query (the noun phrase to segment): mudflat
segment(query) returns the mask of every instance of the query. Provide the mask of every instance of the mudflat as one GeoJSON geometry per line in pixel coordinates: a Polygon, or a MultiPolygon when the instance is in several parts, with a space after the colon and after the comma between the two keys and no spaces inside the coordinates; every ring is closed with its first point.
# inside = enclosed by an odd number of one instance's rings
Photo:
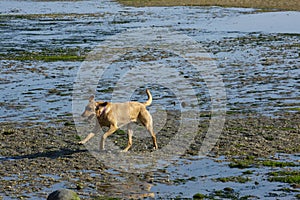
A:
{"type": "MultiPolygon", "coordinates": [[[[150,190],[152,184],[166,184],[165,171],[157,176],[157,180],[152,180],[153,173],[137,175],[129,173],[115,172],[107,167],[108,161],[104,163],[95,158],[85,147],[77,144],[80,139],[77,135],[75,127],[72,123],[66,123],[62,126],[51,127],[44,123],[35,123],[25,122],[21,123],[9,122],[0,122],[0,130],[1,168],[0,173],[3,178],[0,182],[3,188],[2,194],[8,197],[31,198],[33,194],[41,198],[47,196],[54,188],[67,187],[75,190],[84,199],[97,198],[108,199],[105,195],[129,198],[153,197],[154,194],[150,190]],[[120,176],[123,181],[118,180],[120,176]]],[[[250,163],[249,158],[259,158],[259,162],[278,152],[293,154],[299,152],[299,113],[285,114],[276,119],[257,115],[245,116],[241,118],[234,117],[226,120],[223,132],[213,150],[212,156],[226,155],[235,167],[238,163],[243,168],[251,168],[244,165],[250,163]],[[247,158],[236,160],[237,156],[241,158],[246,155],[247,158]]],[[[185,156],[189,157],[197,155],[207,128],[208,120],[202,124],[195,140],[188,149],[185,156]]],[[[176,120],[172,118],[169,128],[164,129],[158,134],[159,144],[161,148],[168,144],[176,127],[176,120]]],[[[145,139],[134,138],[135,143],[131,153],[144,152],[149,152],[151,147],[150,137],[145,139]]],[[[112,135],[110,139],[123,148],[126,144],[125,135],[121,132],[112,135]]],[[[178,185],[178,179],[167,183],[169,185],[178,185]]],[[[276,164],[292,164],[277,161],[276,164]]],[[[72,118],[65,121],[72,122],[72,118]]],[[[259,174],[263,177],[268,174],[259,174]]],[[[268,160],[264,162],[274,162],[268,160]]],[[[223,177],[220,173],[219,178],[223,177]]]]}
{"type": "Polygon", "coordinates": [[[254,8],[267,9],[290,10],[295,10],[299,11],[300,9],[300,2],[296,0],[277,0],[279,1],[269,0],[264,1],[256,0],[239,0],[235,1],[229,0],[189,0],[182,1],[178,0],[138,0],[139,1],[133,0],[119,0],[117,1],[121,3],[128,6],[144,7],[145,6],[214,6],[231,7],[254,8]]]}

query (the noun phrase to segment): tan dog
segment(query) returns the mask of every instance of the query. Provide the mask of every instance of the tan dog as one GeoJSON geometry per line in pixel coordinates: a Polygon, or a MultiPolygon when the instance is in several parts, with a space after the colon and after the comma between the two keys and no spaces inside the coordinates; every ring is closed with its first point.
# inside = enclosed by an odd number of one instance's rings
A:
{"type": "Polygon", "coordinates": [[[149,90],[147,88],[146,92],[148,96],[148,100],[145,103],[135,102],[115,103],[103,102],[102,101],[96,102],[93,95],[89,98],[89,102],[84,111],[82,117],[92,118],[96,115],[98,122],[93,132],[88,135],[85,139],[79,142],[79,144],[84,144],[93,137],[94,137],[95,133],[99,131],[99,125],[109,127],[109,130],[102,136],[100,144],[100,149],[103,150],[105,149],[105,142],[106,138],[112,134],[122,126],[128,124],[128,143],[127,147],[122,152],[127,152],[132,145],[132,135],[133,133],[130,127],[130,123],[134,122],[138,122],[142,123],[151,135],[152,137],[154,149],[159,149],[156,140],[156,136],[153,130],[153,125],[152,118],[149,112],[147,111],[146,106],[151,105],[152,101],[152,96],[149,90]]]}

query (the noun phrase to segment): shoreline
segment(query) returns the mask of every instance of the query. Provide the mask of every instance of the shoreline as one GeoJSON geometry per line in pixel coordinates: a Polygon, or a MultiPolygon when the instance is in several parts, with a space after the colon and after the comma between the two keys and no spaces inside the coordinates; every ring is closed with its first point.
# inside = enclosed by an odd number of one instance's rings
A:
{"type": "Polygon", "coordinates": [[[162,1],[156,0],[150,0],[146,1],[138,0],[139,1],[131,0],[120,0],[116,1],[118,2],[125,6],[144,7],[150,7],[173,6],[211,6],[230,7],[253,8],[258,9],[262,9],[268,11],[276,10],[295,11],[300,11],[300,2],[295,0],[291,0],[283,1],[284,0],[276,1],[257,1],[243,0],[235,1],[227,0],[223,1],[217,0],[188,0],[184,1],[174,0],[176,1],[170,0],[166,0],[162,1]]]}

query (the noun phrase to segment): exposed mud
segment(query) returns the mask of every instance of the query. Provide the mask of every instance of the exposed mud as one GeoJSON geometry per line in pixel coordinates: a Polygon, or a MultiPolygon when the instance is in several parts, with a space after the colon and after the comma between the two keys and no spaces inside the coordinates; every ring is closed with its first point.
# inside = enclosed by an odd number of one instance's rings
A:
{"type": "MultiPolygon", "coordinates": [[[[79,138],[72,123],[63,123],[54,127],[47,127],[47,124],[39,123],[1,123],[2,130],[0,135],[1,145],[1,181],[3,188],[2,195],[13,197],[46,197],[47,192],[59,187],[67,187],[75,190],[84,198],[103,196],[111,196],[125,198],[133,197],[134,198],[159,196],[163,195],[154,193],[150,189],[158,184],[181,185],[193,180],[179,181],[180,177],[170,182],[161,170],[138,174],[128,173],[111,169],[110,161],[100,162],[83,146],[78,145],[79,138]]],[[[281,118],[274,119],[258,116],[245,117],[241,119],[231,119],[227,121],[223,132],[211,155],[213,157],[220,155],[226,155],[229,161],[233,158],[248,156],[266,159],[279,153],[295,154],[299,152],[300,142],[299,114],[285,115],[281,118]]],[[[187,150],[185,157],[197,156],[198,150],[205,132],[205,122],[200,129],[195,141],[187,150]]],[[[127,153],[150,151],[144,144],[151,143],[150,137],[142,140],[134,137],[134,147],[127,153]]],[[[170,125],[166,130],[163,130],[157,134],[160,148],[167,144],[173,136],[173,131],[170,125]]],[[[109,138],[122,148],[126,146],[127,137],[121,132],[113,135],[109,138]]],[[[223,175],[215,172],[219,178],[223,175]]],[[[299,167],[299,162],[294,165],[299,167]]],[[[265,196],[267,193],[260,194],[265,196]]]]}
{"type": "Polygon", "coordinates": [[[154,0],[143,1],[123,0],[119,0],[119,2],[125,5],[130,6],[138,6],[136,7],[143,6],[141,7],[148,6],[214,6],[235,7],[258,8],[262,9],[266,9],[267,11],[274,10],[300,10],[300,4],[298,1],[294,0],[289,0],[285,1],[281,0],[276,1],[259,1],[239,0],[235,1],[225,0],[221,1],[215,0],[188,0],[184,1],[176,0],[166,0],[162,1],[154,0]]]}

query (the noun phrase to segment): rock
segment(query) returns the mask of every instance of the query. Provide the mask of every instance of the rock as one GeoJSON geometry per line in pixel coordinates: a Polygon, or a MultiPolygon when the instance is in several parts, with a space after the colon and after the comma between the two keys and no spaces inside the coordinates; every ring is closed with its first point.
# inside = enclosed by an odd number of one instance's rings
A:
{"type": "Polygon", "coordinates": [[[68,189],[59,189],[61,190],[57,190],[53,192],[48,196],[47,200],[80,200],[79,196],[73,191],[68,189]]]}

